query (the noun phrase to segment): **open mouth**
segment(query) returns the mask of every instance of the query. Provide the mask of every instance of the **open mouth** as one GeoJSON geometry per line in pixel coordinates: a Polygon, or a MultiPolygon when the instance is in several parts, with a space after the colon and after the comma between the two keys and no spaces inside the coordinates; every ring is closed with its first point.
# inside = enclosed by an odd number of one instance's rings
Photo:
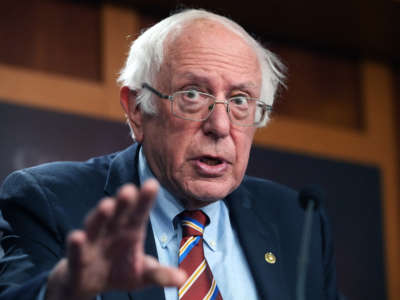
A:
{"type": "Polygon", "coordinates": [[[211,177],[218,177],[222,176],[226,173],[228,169],[230,164],[229,161],[228,161],[221,157],[212,156],[208,155],[204,155],[197,157],[195,160],[195,167],[197,171],[200,176],[211,177]]]}
{"type": "Polygon", "coordinates": [[[221,159],[210,157],[203,157],[199,159],[200,161],[201,162],[211,166],[215,166],[221,164],[223,161],[221,159]]]}

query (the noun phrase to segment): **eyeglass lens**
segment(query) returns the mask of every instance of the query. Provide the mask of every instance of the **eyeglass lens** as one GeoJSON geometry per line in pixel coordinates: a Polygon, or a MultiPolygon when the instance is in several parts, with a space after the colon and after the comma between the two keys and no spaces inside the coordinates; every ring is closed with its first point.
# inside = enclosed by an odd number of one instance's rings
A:
{"type": "MultiPolygon", "coordinates": [[[[196,121],[202,121],[208,118],[216,104],[222,103],[227,104],[226,102],[218,101],[211,95],[193,90],[188,91],[180,91],[172,95],[172,108],[174,115],[181,118],[196,121]]],[[[265,113],[265,109],[261,105],[257,104],[257,100],[247,98],[242,96],[230,98],[229,101],[229,107],[228,111],[231,121],[239,125],[243,125],[247,126],[254,125],[261,121],[265,113]]]]}

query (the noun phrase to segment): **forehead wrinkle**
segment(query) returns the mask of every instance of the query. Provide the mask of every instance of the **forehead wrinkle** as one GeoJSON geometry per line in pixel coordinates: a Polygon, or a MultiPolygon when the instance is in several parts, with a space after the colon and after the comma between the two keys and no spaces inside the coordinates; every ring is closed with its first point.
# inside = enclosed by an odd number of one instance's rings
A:
{"type": "Polygon", "coordinates": [[[211,53],[201,55],[201,60],[198,60],[199,56],[192,52],[187,55],[181,55],[181,57],[176,57],[172,58],[170,62],[172,67],[171,71],[180,78],[183,78],[187,80],[192,80],[200,84],[206,85],[209,87],[214,87],[215,83],[215,76],[225,78],[226,89],[230,91],[237,90],[246,90],[251,93],[256,97],[258,94],[261,83],[261,74],[257,59],[252,61],[251,60],[243,59],[243,56],[237,56],[238,60],[232,59],[233,58],[211,53]]]}
{"type": "Polygon", "coordinates": [[[231,51],[223,51],[226,49],[221,49],[205,47],[194,47],[187,51],[171,51],[171,62],[175,61],[179,61],[179,65],[192,64],[199,64],[198,60],[201,56],[202,62],[206,61],[207,65],[219,67],[227,67],[227,66],[244,70],[247,69],[259,68],[257,59],[255,55],[251,55],[242,53],[234,53],[231,51]]]}
{"type": "MultiPolygon", "coordinates": [[[[248,64],[243,64],[231,62],[229,59],[223,60],[207,60],[207,58],[203,56],[201,61],[195,61],[189,58],[178,60],[176,65],[172,64],[173,72],[181,76],[184,74],[192,74],[184,77],[188,79],[198,79],[203,82],[206,82],[212,80],[213,75],[219,75],[229,79],[232,83],[237,82],[238,85],[242,79],[243,83],[252,82],[253,86],[258,85],[254,82],[259,81],[260,72],[259,68],[255,66],[253,67],[248,64]]],[[[248,87],[250,84],[247,84],[248,87]]]]}
{"type": "MultiPolygon", "coordinates": [[[[210,84],[213,80],[207,76],[205,75],[197,74],[191,71],[186,71],[188,72],[183,73],[180,77],[190,80],[196,81],[197,83],[206,84],[210,84]]],[[[244,82],[238,83],[234,83],[231,85],[231,89],[234,90],[238,89],[236,90],[249,89],[256,88],[259,86],[253,81],[246,81],[244,82]]]]}

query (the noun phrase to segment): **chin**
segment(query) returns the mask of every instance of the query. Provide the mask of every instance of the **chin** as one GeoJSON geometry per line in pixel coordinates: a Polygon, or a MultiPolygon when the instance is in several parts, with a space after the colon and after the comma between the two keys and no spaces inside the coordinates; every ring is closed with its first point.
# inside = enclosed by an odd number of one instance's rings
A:
{"type": "MultiPolygon", "coordinates": [[[[191,199],[194,203],[192,204],[196,204],[199,206],[204,206],[218,200],[223,199],[235,189],[235,186],[229,185],[225,183],[217,182],[197,182],[194,184],[189,185],[185,192],[186,196],[186,199],[191,199]]],[[[192,201],[188,200],[188,204],[192,201]]]]}

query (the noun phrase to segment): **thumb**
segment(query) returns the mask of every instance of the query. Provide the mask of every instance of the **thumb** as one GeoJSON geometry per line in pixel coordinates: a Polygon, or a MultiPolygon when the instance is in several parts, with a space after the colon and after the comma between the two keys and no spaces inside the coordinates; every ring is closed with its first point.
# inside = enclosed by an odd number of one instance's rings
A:
{"type": "Polygon", "coordinates": [[[155,258],[150,256],[145,256],[145,264],[144,277],[147,284],[153,284],[161,286],[174,286],[179,287],[184,284],[185,280],[187,279],[187,275],[184,271],[177,268],[166,266],[161,265],[155,258]]]}

